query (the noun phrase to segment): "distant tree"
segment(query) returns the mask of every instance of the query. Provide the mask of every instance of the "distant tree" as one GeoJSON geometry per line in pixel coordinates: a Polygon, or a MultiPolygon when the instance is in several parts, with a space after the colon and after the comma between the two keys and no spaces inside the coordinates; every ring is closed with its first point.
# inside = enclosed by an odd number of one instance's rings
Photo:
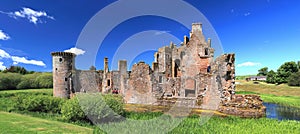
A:
{"type": "Polygon", "coordinates": [[[294,73],[298,72],[298,67],[296,63],[292,61],[293,62],[287,62],[280,66],[278,70],[277,71],[277,78],[276,82],[279,84],[286,83],[288,82],[288,78],[294,73]]]}
{"type": "Polygon", "coordinates": [[[275,84],[276,82],[276,74],[277,76],[276,72],[275,72],[272,70],[267,73],[267,78],[266,82],[269,83],[275,84]]]}
{"type": "Polygon", "coordinates": [[[28,74],[28,72],[24,67],[16,66],[10,66],[10,67],[4,70],[3,72],[5,73],[9,72],[14,73],[24,74],[22,75],[27,74],[28,74]]]}
{"type": "Polygon", "coordinates": [[[297,62],[298,68],[298,72],[300,69],[300,61],[297,62]]]}
{"type": "Polygon", "coordinates": [[[296,72],[298,73],[293,73],[288,79],[288,85],[291,86],[300,86],[300,72],[296,72]]]}
{"type": "Polygon", "coordinates": [[[258,72],[257,76],[267,76],[268,72],[268,67],[265,67],[258,70],[259,74],[258,72]]]}
{"type": "Polygon", "coordinates": [[[94,71],[96,71],[96,67],[92,65],[89,69],[89,70],[94,71]]]}

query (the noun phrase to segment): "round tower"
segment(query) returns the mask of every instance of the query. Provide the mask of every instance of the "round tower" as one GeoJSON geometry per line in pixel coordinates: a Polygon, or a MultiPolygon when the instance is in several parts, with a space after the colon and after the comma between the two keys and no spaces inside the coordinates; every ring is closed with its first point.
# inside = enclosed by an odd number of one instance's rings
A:
{"type": "Polygon", "coordinates": [[[52,57],[53,69],[53,96],[63,98],[70,98],[70,96],[73,92],[74,94],[72,75],[74,69],[75,71],[75,64],[74,60],[76,55],[72,53],[68,52],[55,52],[51,53],[52,57]]]}

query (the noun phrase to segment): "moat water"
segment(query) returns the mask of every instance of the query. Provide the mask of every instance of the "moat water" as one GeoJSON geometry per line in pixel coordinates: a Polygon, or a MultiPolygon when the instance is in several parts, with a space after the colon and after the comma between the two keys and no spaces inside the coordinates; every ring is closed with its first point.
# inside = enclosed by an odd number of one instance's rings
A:
{"type": "Polygon", "coordinates": [[[268,118],[280,120],[295,120],[300,121],[300,108],[291,107],[287,106],[284,106],[272,103],[263,103],[264,106],[266,106],[266,117],[268,118]]]}

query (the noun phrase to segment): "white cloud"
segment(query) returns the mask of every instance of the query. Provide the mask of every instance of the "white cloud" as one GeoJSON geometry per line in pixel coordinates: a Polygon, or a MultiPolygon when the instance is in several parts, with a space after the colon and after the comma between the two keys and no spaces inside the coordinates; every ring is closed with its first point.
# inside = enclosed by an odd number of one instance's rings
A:
{"type": "Polygon", "coordinates": [[[13,65],[14,63],[15,65],[19,63],[28,64],[30,64],[40,66],[44,66],[45,67],[46,66],[44,62],[42,61],[33,60],[29,60],[24,57],[11,56],[13,57],[11,57],[13,61],[13,65]]]}
{"type": "Polygon", "coordinates": [[[248,67],[255,66],[259,66],[262,64],[260,63],[250,62],[246,62],[244,63],[238,64],[237,67],[248,67]]]}
{"type": "Polygon", "coordinates": [[[5,63],[1,62],[0,63],[0,70],[5,70],[6,68],[3,64],[5,63]]]}
{"type": "Polygon", "coordinates": [[[153,34],[158,35],[169,33],[170,33],[170,31],[158,31],[153,34]]]}
{"type": "Polygon", "coordinates": [[[65,52],[69,52],[73,53],[77,55],[82,55],[86,52],[84,50],[74,47],[75,48],[70,48],[70,49],[63,51],[65,52]]]}
{"type": "Polygon", "coordinates": [[[3,58],[10,58],[11,57],[10,54],[9,54],[5,51],[1,49],[0,50],[0,59],[3,58]]]}
{"type": "MultiPolygon", "coordinates": [[[[5,58],[7,59],[11,59],[12,60],[14,65],[17,65],[18,63],[29,64],[40,66],[46,67],[44,66],[46,66],[44,62],[42,61],[33,60],[29,60],[24,57],[12,56],[5,51],[1,49],[0,50],[0,59],[5,58]]],[[[0,68],[2,67],[3,69],[3,61],[1,65],[0,63],[0,68]]]]}
{"type": "Polygon", "coordinates": [[[23,10],[11,12],[6,12],[0,11],[0,13],[5,14],[6,14],[11,17],[16,19],[19,18],[25,18],[29,20],[29,22],[36,24],[39,23],[44,23],[41,18],[43,17],[47,17],[46,18],[54,20],[54,17],[50,16],[44,11],[36,11],[30,8],[24,7],[21,9],[23,10]]]}
{"type": "Polygon", "coordinates": [[[244,16],[246,16],[246,17],[252,14],[249,12],[247,13],[245,13],[244,16]]]}
{"type": "Polygon", "coordinates": [[[5,33],[1,30],[0,31],[0,40],[6,40],[10,39],[9,35],[5,33]]]}

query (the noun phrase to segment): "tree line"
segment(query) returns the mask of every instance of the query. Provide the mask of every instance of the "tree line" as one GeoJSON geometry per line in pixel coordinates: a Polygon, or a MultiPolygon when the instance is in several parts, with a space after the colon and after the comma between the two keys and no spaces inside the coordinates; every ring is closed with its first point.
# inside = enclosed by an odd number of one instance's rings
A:
{"type": "Polygon", "coordinates": [[[16,66],[12,66],[2,71],[0,71],[0,90],[22,89],[27,89],[46,88],[52,88],[53,86],[53,80],[52,73],[46,72],[39,72],[29,71],[24,68],[25,67],[16,66]]]}
{"type": "Polygon", "coordinates": [[[268,71],[268,67],[265,67],[258,70],[258,72],[257,76],[267,76],[267,80],[266,81],[267,83],[276,84],[281,84],[286,83],[290,86],[300,86],[300,61],[296,62],[292,61],[288,62],[286,62],[279,67],[276,72],[273,70],[268,71]]]}

